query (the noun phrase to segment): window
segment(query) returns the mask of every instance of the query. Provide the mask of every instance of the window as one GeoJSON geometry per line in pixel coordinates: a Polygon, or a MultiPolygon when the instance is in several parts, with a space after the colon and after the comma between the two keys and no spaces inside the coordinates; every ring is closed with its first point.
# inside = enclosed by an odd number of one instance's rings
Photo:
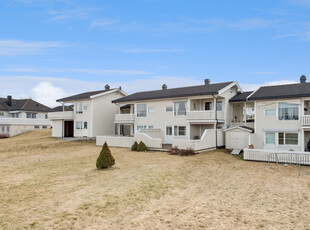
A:
{"type": "Polygon", "coordinates": [[[153,129],[156,128],[152,125],[149,125],[148,128],[149,129],[153,129]]]}
{"type": "Polygon", "coordinates": [[[174,135],[177,136],[186,136],[186,126],[174,126],[174,135]]]}
{"type": "Polygon", "coordinates": [[[45,119],[48,119],[48,114],[45,114],[45,119]]]}
{"type": "Polygon", "coordinates": [[[205,110],[210,111],[208,110],[212,110],[212,103],[210,102],[205,102],[205,110]]]}
{"type": "Polygon", "coordinates": [[[219,125],[218,124],[217,129],[223,129],[223,126],[219,125]]]}
{"type": "Polygon", "coordinates": [[[87,129],[87,122],[84,122],[84,129],[87,129]]]}
{"type": "Polygon", "coordinates": [[[4,132],[5,128],[6,127],[2,127],[2,132],[4,132]]]}
{"type": "Polygon", "coordinates": [[[216,106],[216,110],[218,111],[222,111],[222,101],[217,101],[216,106]]]}
{"type": "Polygon", "coordinates": [[[0,112],[0,116],[4,116],[4,112],[0,112]]]}
{"type": "Polygon", "coordinates": [[[276,115],[276,109],[266,109],[265,112],[265,116],[272,116],[276,115]]]}
{"type": "Polygon", "coordinates": [[[265,136],[265,143],[268,144],[276,144],[275,139],[275,133],[266,133],[265,136]]]}
{"type": "Polygon", "coordinates": [[[26,113],[26,118],[31,118],[31,113],[26,113]]]}
{"type": "Polygon", "coordinates": [[[37,129],[41,128],[37,125],[33,127],[35,128],[33,129],[37,129]]]}
{"type": "Polygon", "coordinates": [[[298,120],[299,118],[299,106],[298,104],[280,103],[278,105],[278,119],[281,120],[298,120]]]}
{"type": "Polygon", "coordinates": [[[36,118],[36,114],[34,113],[31,114],[31,115],[34,120],[36,118]]]}
{"type": "Polygon", "coordinates": [[[47,129],[47,126],[42,126],[42,129],[47,129]]]}
{"type": "Polygon", "coordinates": [[[154,107],[150,107],[149,109],[148,107],[148,112],[150,113],[154,113],[155,112],[155,108],[154,107]]]}
{"type": "Polygon", "coordinates": [[[143,126],[137,126],[137,131],[141,130],[142,129],[147,129],[147,126],[145,125],[141,125],[143,126]]]}
{"type": "Polygon", "coordinates": [[[175,102],[174,105],[174,114],[175,116],[182,115],[186,115],[186,102],[184,101],[182,102],[175,102]]]}
{"type": "Polygon", "coordinates": [[[166,127],[166,135],[172,135],[172,127],[170,126],[168,127],[166,127]]]}
{"type": "Polygon", "coordinates": [[[83,105],[83,109],[85,112],[88,108],[88,106],[86,104],[84,107],[83,105]]]}
{"type": "MultiPolygon", "coordinates": [[[[26,117],[29,118],[35,119],[36,117],[36,113],[26,113],[26,117]]],[[[17,117],[18,117],[18,116],[17,115],[17,117]]]]}
{"type": "Polygon", "coordinates": [[[82,129],[82,122],[76,122],[76,129],[82,129]]]}
{"type": "Polygon", "coordinates": [[[171,106],[167,106],[166,108],[166,112],[172,112],[173,111],[173,107],[171,106]]]}
{"type": "Polygon", "coordinates": [[[298,133],[279,133],[278,136],[278,141],[279,145],[298,145],[298,133]]]}
{"type": "Polygon", "coordinates": [[[137,104],[137,117],[146,117],[147,111],[147,105],[145,104],[137,104]]]}
{"type": "MultiPolygon", "coordinates": [[[[12,117],[15,118],[19,118],[19,114],[17,113],[12,113],[12,117]]],[[[30,117],[29,116],[29,118],[30,118],[30,117]]]]}
{"type": "Polygon", "coordinates": [[[10,132],[10,127],[7,127],[7,132],[10,132]]]}
{"type": "Polygon", "coordinates": [[[77,114],[82,114],[83,113],[82,108],[82,102],[77,102],[79,103],[75,103],[76,113],[77,114]]]}

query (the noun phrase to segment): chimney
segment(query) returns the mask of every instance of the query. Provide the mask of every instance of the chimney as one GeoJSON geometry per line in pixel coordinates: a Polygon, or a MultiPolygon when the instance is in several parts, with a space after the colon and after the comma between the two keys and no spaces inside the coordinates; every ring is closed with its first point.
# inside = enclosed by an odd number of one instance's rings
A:
{"type": "Polygon", "coordinates": [[[167,85],[165,84],[162,85],[162,90],[166,90],[167,89],[167,85]]]}
{"type": "Polygon", "coordinates": [[[205,84],[206,85],[210,85],[211,80],[210,79],[206,79],[204,80],[205,84]]]}
{"type": "Polygon", "coordinates": [[[300,83],[306,83],[306,76],[304,75],[303,74],[300,78],[300,83]]]}
{"type": "Polygon", "coordinates": [[[7,98],[7,105],[11,107],[12,105],[12,96],[8,95],[7,98]]]}
{"type": "Polygon", "coordinates": [[[123,87],[119,86],[119,90],[122,90],[122,88],[123,87]]]}
{"type": "Polygon", "coordinates": [[[105,90],[109,90],[110,88],[110,87],[107,83],[105,86],[105,90]]]}

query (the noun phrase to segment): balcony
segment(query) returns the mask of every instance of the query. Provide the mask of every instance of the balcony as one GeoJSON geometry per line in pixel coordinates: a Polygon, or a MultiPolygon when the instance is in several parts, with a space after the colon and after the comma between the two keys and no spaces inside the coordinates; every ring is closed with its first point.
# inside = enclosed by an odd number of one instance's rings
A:
{"type": "Polygon", "coordinates": [[[310,126],[310,115],[304,115],[302,118],[302,126],[310,126]]]}
{"type": "Polygon", "coordinates": [[[224,120],[224,112],[222,111],[218,111],[217,113],[217,117],[216,119],[215,112],[216,111],[188,111],[187,116],[187,120],[190,121],[194,122],[196,121],[213,120],[217,119],[220,120],[224,120]]]}
{"type": "Polygon", "coordinates": [[[0,120],[0,125],[50,125],[50,123],[51,123],[49,119],[41,119],[23,118],[15,118],[1,117],[0,120]]]}
{"type": "Polygon", "coordinates": [[[66,120],[72,119],[70,120],[74,119],[74,111],[65,111],[61,112],[52,112],[48,113],[48,118],[51,120],[64,120],[68,119],[66,120]]]}
{"type": "Polygon", "coordinates": [[[135,114],[115,114],[115,123],[134,123],[134,120],[135,114]]]}

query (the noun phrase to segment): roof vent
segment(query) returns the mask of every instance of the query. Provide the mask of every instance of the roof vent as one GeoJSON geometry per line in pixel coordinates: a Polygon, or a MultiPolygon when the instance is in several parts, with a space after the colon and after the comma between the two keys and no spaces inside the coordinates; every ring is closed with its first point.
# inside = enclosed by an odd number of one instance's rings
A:
{"type": "Polygon", "coordinates": [[[6,102],[8,106],[10,106],[11,108],[12,104],[12,96],[8,95],[7,98],[7,102],[6,102]]]}
{"type": "Polygon", "coordinates": [[[210,79],[206,79],[204,80],[205,84],[206,85],[210,85],[211,81],[210,79]]]}
{"type": "Polygon", "coordinates": [[[105,84],[105,90],[109,90],[110,88],[111,87],[107,84],[106,86],[105,84]]]}
{"type": "Polygon", "coordinates": [[[166,90],[167,89],[167,85],[165,84],[163,84],[162,87],[163,90],[166,90]]]}
{"type": "Polygon", "coordinates": [[[306,83],[306,76],[304,75],[303,74],[300,78],[300,83],[306,83]]]}

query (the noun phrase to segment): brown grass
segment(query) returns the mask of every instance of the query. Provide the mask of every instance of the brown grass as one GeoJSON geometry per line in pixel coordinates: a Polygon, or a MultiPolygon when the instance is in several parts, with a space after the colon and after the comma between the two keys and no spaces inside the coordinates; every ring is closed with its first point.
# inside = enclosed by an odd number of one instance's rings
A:
{"type": "MultiPolygon", "coordinates": [[[[100,151],[100,147],[95,146],[94,142],[68,142],[51,138],[51,131],[36,131],[8,139],[0,139],[0,229],[195,229],[310,229],[310,176],[303,174],[299,178],[297,169],[293,166],[281,167],[279,172],[274,171],[267,163],[242,161],[222,151],[216,151],[188,157],[181,157],[159,152],[132,152],[127,149],[111,148],[117,164],[109,170],[96,170],[95,163],[100,151]]],[[[303,167],[302,172],[309,171],[309,167],[303,167]]]]}

